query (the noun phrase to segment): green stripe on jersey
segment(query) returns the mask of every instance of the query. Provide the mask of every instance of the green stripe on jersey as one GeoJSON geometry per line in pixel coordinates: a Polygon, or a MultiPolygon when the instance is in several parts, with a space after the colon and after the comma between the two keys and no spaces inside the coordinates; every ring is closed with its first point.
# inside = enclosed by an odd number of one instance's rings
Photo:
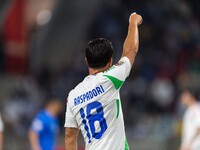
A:
{"type": "Polygon", "coordinates": [[[127,140],[125,142],[125,146],[124,150],[129,150],[129,146],[127,140]]]}
{"type": "Polygon", "coordinates": [[[116,117],[118,120],[120,109],[120,100],[118,98],[116,101],[117,108],[117,112],[116,117]]]}
{"type": "Polygon", "coordinates": [[[123,85],[124,81],[122,81],[112,76],[106,75],[103,76],[107,77],[110,81],[111,79],[111,81],[113,84],[116,90],[117,90],[123,85]]]}

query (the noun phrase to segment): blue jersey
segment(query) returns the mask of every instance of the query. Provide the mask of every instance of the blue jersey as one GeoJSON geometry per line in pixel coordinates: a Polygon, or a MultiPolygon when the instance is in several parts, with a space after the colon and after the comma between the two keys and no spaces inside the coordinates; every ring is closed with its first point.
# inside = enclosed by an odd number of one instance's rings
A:
{"type": "Polygon", "coordinates": [[[58,126],[58,121],[55,117],[50,114],[45,110],[39,112],[36,116],[32,123],[31,128],[32,130],[38,134],[39,138],[40,148],[41,146],[42,150],[55,150],[56,137],[58,133],[59,125],[58,126]]]}

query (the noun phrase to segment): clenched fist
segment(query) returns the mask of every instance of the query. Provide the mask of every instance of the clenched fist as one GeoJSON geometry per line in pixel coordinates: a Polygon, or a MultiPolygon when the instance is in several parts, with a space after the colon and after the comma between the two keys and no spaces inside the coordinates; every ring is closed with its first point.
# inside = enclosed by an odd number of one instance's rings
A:
{"type": "Polygon", "coordinates": [[[131,14],[129,20],[130,23],[136,23],[137,25],[141,25],[143,21],[142,16],[134,12],[134,13],[131,14]]]}

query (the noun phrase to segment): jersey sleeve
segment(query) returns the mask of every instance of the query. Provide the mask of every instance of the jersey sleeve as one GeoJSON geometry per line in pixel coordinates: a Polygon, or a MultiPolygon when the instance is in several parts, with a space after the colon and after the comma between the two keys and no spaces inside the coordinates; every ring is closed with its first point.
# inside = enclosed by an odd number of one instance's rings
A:
{"type": "Polygon", "coordinates": [[[66,109],[65,119],[65,123],[64,127],[73,128],[78,128],[78,125],[76,121],[75,117],[72,112],[70,108],[69,104],[67,104],[66,109]]]}
{"type": "Polygon", "coordinates": [[[3,132],[4,128],[4,127],[1,116],[0,114],[0,132],[3,132]]]}
{"type": "Polygon", "coordinates": [[[110,69],[104,72],[104,76],[108,78],[113,84],[116,89],[116,90],[120,89],[126,79],[129,75],[131,70],[131,65],[130,60],[126,57],[122,57],[117,64],[113,65],[110,69]]]}
{"type": "Polygon", "coordinates": [[[43,124],[42,120],[41,120],[37,118],[35,118],[32,123],[31,126],[31,130],[32,130],[37,133],[39,134],[43,129],[44,128],[44,124],[43,124]]]}
{"type": "Polygon", "coordinates": [[[198,110],[196,111],[195,120],[195,124],[198,129],[200,129],[200,110],[198,110]]]}

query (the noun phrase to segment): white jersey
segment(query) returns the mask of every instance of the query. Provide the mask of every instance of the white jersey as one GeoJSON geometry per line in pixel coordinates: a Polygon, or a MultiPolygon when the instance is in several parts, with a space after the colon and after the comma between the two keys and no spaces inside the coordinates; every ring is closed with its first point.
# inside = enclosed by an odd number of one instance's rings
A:
{"type": "MultiPolygon", "coordinates": [[[[191,140],[195,135],[196,134],[198,129],[200,129],[200,103],[197,103],[195,104],[189,108],[187,110],[184,115],[183,126],[182,144],[182,149],[186,148],[191,141],[191,140]]],[[[200,136],[198,136],[194,141],[192,144],[191,149],[192,150],[200,150],[200,136]]]]}
{"type": "Polygon", "coordinates": [[[0,132],[3,132],[4,127],[3,124],[2,119],[0,114],[0,132]]]}
{"type": "Polygon", "coordinates": [[[71,127],[80,129],[84,138],[86,146],[86,150],[127,150],[129,149],[125,134],[124,121],[123,116],[120,99],[119,91],[125,80],[129,74],[131,69],[131,63],[127,57],[123,57],[117,64],[113,66],[108,70],[104,72],[99,73],[95,75],[89,75],[69,93],[67,105],[65,127],[71,127]]]}

